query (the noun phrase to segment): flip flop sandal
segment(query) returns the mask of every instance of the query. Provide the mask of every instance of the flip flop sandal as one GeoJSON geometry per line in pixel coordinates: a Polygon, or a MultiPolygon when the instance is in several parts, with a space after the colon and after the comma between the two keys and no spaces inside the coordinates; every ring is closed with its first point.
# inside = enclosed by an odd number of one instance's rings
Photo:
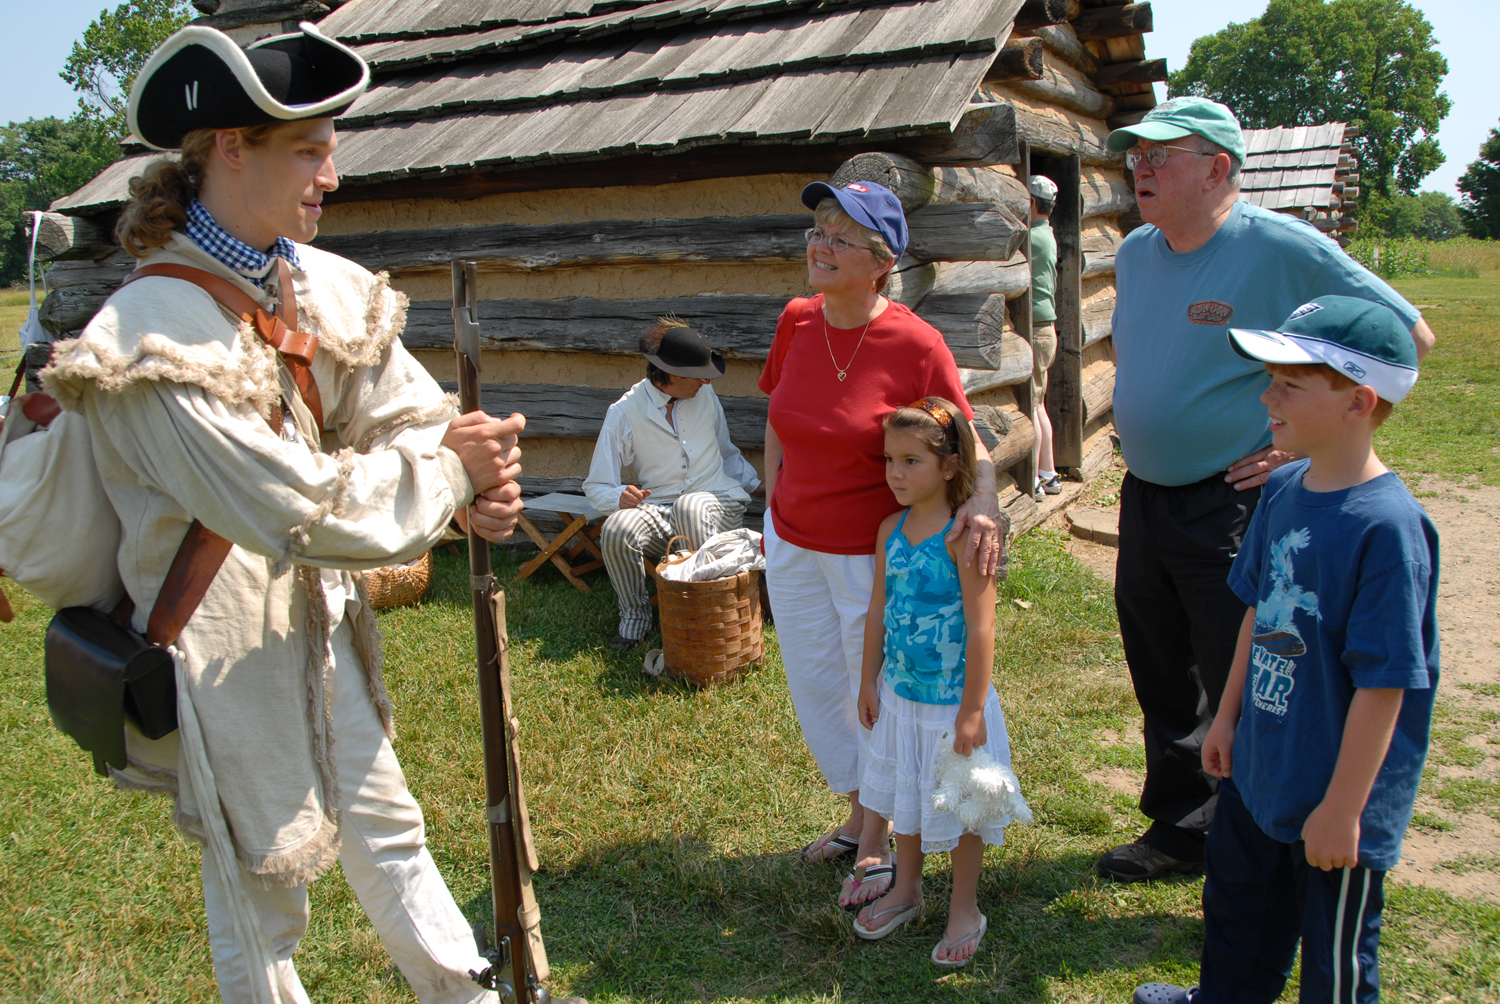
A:
{"type": "MultiPolygon", "coordinates": [[[[893,851],[891,863],[859,868],[846,875],[846,879],[853,882],[855,888],[850,892],[857,891],[864,882],[884,876],[889,876],[890,882],[880,895],[884,895],[894,883],[896,872],[895,856],[893,851]]],[[[842,909],[856,914],[874,899],[867,899],[860,901],[851,901],[842,905],[842,909]]]]}
{"type": "Polygon", "coordinates": [[[804,863],[815,864],[830,861],[856,850],[859,845],[857,840],[834,831],[831,836],[814,841],[803,847],[799,853],[800,858],[804,863]],[[815,859],[809,857],[809,851],[818,850],[822,853],[820,857],[815,859]],[[837,849],[831,855],[825,850],[830,847],[837,849]]]}
{"type": "Polygon", "coordinates": [[[931,960],[935,966],[945,969],[959,969],[967,966],[977,953],[979,945],[987,932],[987,917],[981,913],[980,925],[976,930],[952,943],[948,942],[946,936],[932,949],[931,960]],[[941,948],[950,952],[954,948],[972,939],[975,943],[975,951],[967,958],[956,961],[939,958],[938,952],[941,948]]]}
{"type": "Polygon", "coordinates": [[[919,898],[916,903],[906,906],[893,906],[871,914],[871,920],[894,913],[892,918],[876,929],[865,929],[856,918],[853,924],[854,932],[861,939],[871,941],[883,939],[905,923],[918,915],[923,907],[923,900],[919,898]]]}

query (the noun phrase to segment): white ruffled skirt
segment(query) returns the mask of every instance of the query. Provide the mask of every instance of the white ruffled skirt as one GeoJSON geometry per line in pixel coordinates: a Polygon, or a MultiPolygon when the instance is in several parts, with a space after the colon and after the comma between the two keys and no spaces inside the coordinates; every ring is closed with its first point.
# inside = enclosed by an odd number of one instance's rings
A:
{"type": "MultiPolygon", "coordinates": [[[[954,726],[959,705],[927,705],[898,696],[882,677],[879,696],[879,716],[870,735],[869,752],[860,787],[860,803],[893,823],[895,834],[921,835],[923,853],[951,852],[966,830],[954,812],[934,810],[930,796],[937,785],[935,765],[944,730],[954,726]]],[[[1007,729],[997,693],[991,686],[983,710],[988,742],[982,747],[995,761],[1009,767],[1011,760],[1007,729]]],[[[1004,827],[1013,821],[1009,818],[982,827],[978,834],[986,845],[1002,846],[1004,827]]]]}

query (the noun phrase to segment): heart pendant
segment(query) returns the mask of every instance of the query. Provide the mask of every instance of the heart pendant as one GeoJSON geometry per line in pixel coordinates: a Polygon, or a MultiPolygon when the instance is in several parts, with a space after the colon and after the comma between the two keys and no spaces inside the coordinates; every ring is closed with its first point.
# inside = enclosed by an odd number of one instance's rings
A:
{"type": "Polygon", "coordinates": [[[847,375],[847,371],[840,371],[837,375],[839,381],[841,382],[845,380],[847,375]]]}

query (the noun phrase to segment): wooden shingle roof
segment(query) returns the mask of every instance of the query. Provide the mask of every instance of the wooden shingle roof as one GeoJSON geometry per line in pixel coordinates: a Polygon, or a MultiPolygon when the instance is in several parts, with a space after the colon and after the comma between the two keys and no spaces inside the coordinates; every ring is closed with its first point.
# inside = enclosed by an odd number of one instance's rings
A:
{"type": "Polygon", "coordinates": [[[1314,126],[1279,127],[1245,132],[1247,154],[1242,173],[1241,198],[1261,207],[1278,211],[1299,210],[1309,207],[1324,209],[1336,204],[1333,188],[1344,141],[1345,123],[1328,123],[1314,126]]]}

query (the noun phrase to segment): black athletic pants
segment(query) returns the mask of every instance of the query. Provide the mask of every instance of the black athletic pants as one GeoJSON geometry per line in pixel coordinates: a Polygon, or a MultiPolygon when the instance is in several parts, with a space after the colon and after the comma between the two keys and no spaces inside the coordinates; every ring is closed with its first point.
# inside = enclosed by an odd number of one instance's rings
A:
{"type": "Polygon", "coordinates": [[[1203,859],[1203,842],[1214,812],[1218,781],[1201,770],[1200,751],[1226,682],[1246,605],[1227,586],[1228,573],[1260,496],[1260,488],[1237,491],[1218,474],[1191,485],[1167,487],[1147,482],[1127,473],[1121,490],[1120,537],[1115,596],[1124,650],[1138,701],[1143,711],[1147,773],[1139,808],[1154,822],[1143,839],[1155,848],[1184,861],[1203,859]]]}

